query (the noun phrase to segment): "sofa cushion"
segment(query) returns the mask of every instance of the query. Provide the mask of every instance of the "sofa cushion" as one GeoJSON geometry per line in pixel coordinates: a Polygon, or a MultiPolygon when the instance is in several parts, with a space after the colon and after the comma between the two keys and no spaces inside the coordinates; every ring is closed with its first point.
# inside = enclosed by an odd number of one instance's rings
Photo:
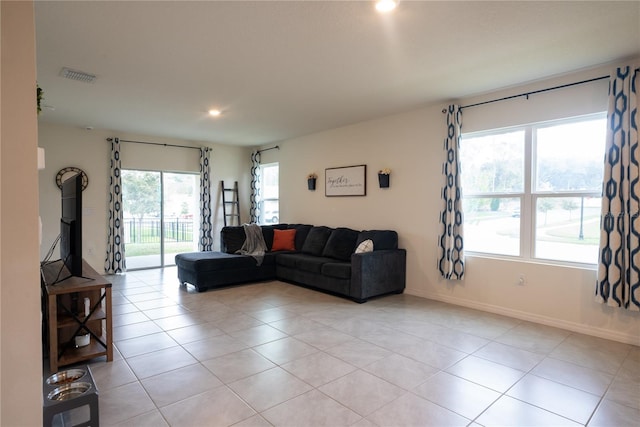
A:
{"type": "MultiPolygon", "coordinates": [[[[256,261],[253,257],[243,255],[231,254],[220,252],[194,252],[192,253],[186,253],[175,255],[176,265],[180,268],[192,271],[218,271],[240,269],[246,269],[257,268],[256,261]]],[[[265,263],[273,264],[275,258],[271,257],[265,257],[265,263]]]]}
{"type": "Polygon", "coordinates": [[[273,243],[271,251],[295,251],[295,245],[296,229],[292,229],[282,230],[275,229],[273,237],[273,243]]]}
{"type": "Polygon", "coordinates": [[[305,224],[290,224],[288,227],[296,230],[295,245],[296,250],[301,251],[309,232],[313,226],[305,224]]]}
{"type": "Polygon", "coordinates": [[[321,273],[322,265],[329,262],[335,263],[337,261],[334,259],[301,253],[291,253],[287,254],[276,254],[276,262],[278,265],[292,269],[319,274],[321,273]]]}
{"type": "Polygon", "coordinates": [[[327,262],[322,265],[321,269],[321,273],[326,276],[333,277],[341,279],[351,279],[351,262],[327,262]]]}
{"type": "Polygon", "coordinates": [[[276,264],[284,266],[290,268],[295,269],[296,267],[296,256],[300,254],[277,254],[276,259],[276,264]]]}
{"type": "Polygon", "coordinates": [[[359,235],[358,231],[347,228],[340,227],[333,230],[325,246],[322,254],[323,256],[337,259],[345,261],[349,261],[355,249],[357,239],[359,235]]]}
{"type": "Polygon", "coordinates": [[[304,244],[302,248],[302,252],[305,253],[318,256],[321,256],[324,248],[329,237],[331,235],[332,229],[328,227],[324,226],[316,226],[312,227],[308,234],[304,244]]]}
{"type": "Polygon", "coordinates": [[[364,253],[371,252],[374,250],[374,245],[372,240],[371,239],[367,239],[358,244],[355,251],[356,254],[360,253],[364,253]]]}
{"type": "Polygon", "coordinates": [[[296,260],[296,269],[299,270],[317,274],[321,274],[322,268],[323,265],[328,262],[336,262],[333,259],[324,257],[315,256],[304,254],[300,254],[296,260]]]}
{"type": "Polygon", "coordinates": [[[369,239],[373,241],[374,250],[379,250],[398,249],[398,237],[397,232],[390,230],[367,230],[360,232],[357,241],[357,246],[364,241],[369,239]]]}
{"type": "Polygon", "coordinates": [[[240,250],[246,239],[246,237],[243,226],[226,226],[222,228],[221,233],[222,244],[221,250],[229,254],[233,254],[240,250]]]}
{"type": "Polygon", "coordinates": [[[276,259],[275,254],[267,252],[264,257],[262,265],[265,266],[275,266],[276,262],[276,259]]]}

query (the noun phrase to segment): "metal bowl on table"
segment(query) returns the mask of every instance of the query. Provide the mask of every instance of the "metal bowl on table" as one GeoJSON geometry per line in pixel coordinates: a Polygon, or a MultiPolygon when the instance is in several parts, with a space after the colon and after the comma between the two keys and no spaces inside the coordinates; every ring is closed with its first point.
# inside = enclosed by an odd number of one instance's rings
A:
{"type": "Polygon", "coordinates": [[[68,369],[57,373],[52,375],[46,380],[46,384],[51,386],[55,386],[59,385],[66,384],[76,381],[83,377],[86,373],[86,371],[82,369],[68,369]]]}
{"type": "Polygon", "coordinates": [[[87,392],[91,387],[91,383],[81,382],[72,382],[56,388],[48,394],[47,398],[50,400],[63,401],[70,400],[80,396],[87,392]]]}

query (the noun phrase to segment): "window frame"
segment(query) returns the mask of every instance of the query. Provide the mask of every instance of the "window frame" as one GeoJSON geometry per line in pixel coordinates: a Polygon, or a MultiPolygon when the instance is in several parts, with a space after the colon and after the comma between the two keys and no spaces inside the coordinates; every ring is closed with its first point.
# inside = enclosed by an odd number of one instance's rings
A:
{"type": "MultiPolygon", "coordinates": [[[[465,133],[461,134],[461,150],[464,138],[475,138],[507,132],[524,131],[524,186],[522,192],[476,192],[469,194],[462,188],[463,200],[468,199],[497,198],[503,199],[520,198],[520,216],[519,255],[511,255],[469,250],[464,250],[468,254],[474,256],[516,260],[520,261],[551,264],[593,269],[597,267],[597,260],[592,263],[561,260],[536,256],[537,228],[538,211],[537,206],[538,200],[542,198],[559,198],[602,197],[602,187],[596,191],[586,190],[540,190],[536,189],[537,177],[537,129],[607,118],[607,113],[605,111],[571,117],[535,122],[519,125],[465,133]]],[[[464,164],[461,164],[462,173],[464,173],[464,164]]],[[[604,148],[602,155],[604,168],[604,148]]]]}

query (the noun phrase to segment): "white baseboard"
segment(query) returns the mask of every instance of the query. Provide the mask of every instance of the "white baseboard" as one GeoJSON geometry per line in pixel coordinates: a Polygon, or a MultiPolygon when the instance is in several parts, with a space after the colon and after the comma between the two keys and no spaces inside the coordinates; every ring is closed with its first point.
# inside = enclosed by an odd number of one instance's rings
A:
{"type": "Polygon", "coordinates": [[[532,313],[475,301],[451,296],[421,291],[413,288],[406,288],[405,293],[411,295],[461,306],[532,322],[563,329],[579,333],[633,345],[640,346],[640,336],[625,333],[621,333],[607,329],[595,327],[532,313]]]}

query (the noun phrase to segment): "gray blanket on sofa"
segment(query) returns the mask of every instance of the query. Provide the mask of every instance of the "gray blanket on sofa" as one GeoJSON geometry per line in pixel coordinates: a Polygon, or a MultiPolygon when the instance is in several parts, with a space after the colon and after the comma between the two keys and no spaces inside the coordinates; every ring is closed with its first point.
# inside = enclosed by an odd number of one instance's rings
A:
{"type": "Polygon", "coordinates": [[[252,256],[256,260],[258,267],[262,264],[266,250],[267,250],[262,231],[260,226],[256,224],[243,224],[246,237],[244,244],[236,253],[252,256]]]}

